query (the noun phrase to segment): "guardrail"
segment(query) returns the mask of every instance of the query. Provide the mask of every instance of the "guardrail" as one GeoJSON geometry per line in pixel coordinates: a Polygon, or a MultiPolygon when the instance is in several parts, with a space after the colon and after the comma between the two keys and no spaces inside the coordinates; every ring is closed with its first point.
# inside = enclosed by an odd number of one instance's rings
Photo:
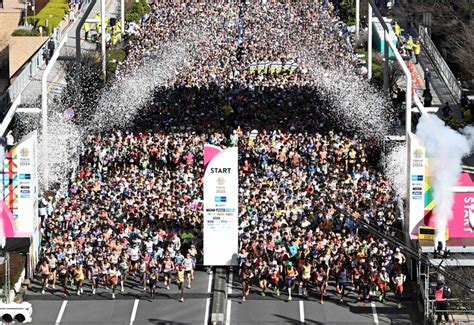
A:
{"type": "Polygon", "coordinates": [[[426,28],[420,24],[419,29],[419,36],[421,39],[424,48],[427,54],[431,60],[434,64],[440,75],[443,80],[456,103],[460,101],[462,90],[460,84],[443,58],[428,34],[426,28]]]}
{"type": "MultiPolygon", "coordinates": [[[[447,309],[436,309],[436,301],[430,299],[429,302],[431,317],[434,324],[439,314],[447,313],[448,314],[452,324],[465,324],[467,323],[472,324],[472,320],[474,317],[474,310],[470,309],[462,308],[452,308],[448,305],[447,309]]],[[[448,303],[451,302],[458,302],[463,300],[455,298],[453,299],[447,299],[448,303]]]]}

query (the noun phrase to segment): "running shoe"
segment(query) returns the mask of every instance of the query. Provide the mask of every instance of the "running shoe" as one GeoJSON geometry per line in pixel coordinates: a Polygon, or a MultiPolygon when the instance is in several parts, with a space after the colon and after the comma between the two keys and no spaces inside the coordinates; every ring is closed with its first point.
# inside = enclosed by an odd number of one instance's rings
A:
{"type": "Polygon", "coordinates": [[[41,292],[41,294],[45,295],[43,294],[45,294],[45,290],[43,289],[41,292]]]}
{"type": "Polygon", "coordinates": [[[288,301],[292,301],[292,297],[290,295],[288,298],[288,301]]]}
{"type": "Polygon", "coordinates": [[[180,298],[179,302],[180,300],[180,302],[184,302],[184,298],[180,298]]]}
{"type": "Polygon", "coordinates": [[[191,285],[189,285],[188,284],[187,289],[191,289],[191,285]]]}
{"type": "Polygon", "coordinates": [[[112,299],[115,299],[115,294],[113,293],[112,295],[112,299]]]}

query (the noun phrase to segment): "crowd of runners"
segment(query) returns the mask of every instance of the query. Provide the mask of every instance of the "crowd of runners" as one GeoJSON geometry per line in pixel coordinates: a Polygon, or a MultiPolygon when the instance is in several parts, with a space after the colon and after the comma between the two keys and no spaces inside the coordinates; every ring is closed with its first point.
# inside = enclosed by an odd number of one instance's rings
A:
{"type": "Polygon", "coordinates": [[[205,143],[239,147],[239,268],[245,301],[252,284],[260,288],[261,294],[286,292],[289,299],[298,291],[305,296],[317,294],[322,304],[325,295],[335,282],[335,292],[343,301],[350,283],[360,300],[370,299],[376,292],[381,301],[391,286],[400,299],[403,292],[405,258],[399,250],[373,235],[358,230],[357,221],[363,218],[396,236],[399,228],[394,192],[377,163],[380,152],[377,141],[369,132],[362,134],[350,132],[333,117],[329,103],[312,88],[312,77],[306,74],[304,64],[294,51],[293,44],[306,42],[321,54],[320,63],[328,65],[355,66],[349,36],[326,1],[296,4],[282,3],[239,4],[165,4],[158,1],[151,5],[151,12],[142,25],[140,37],[129,39],[128,58],[120,73],[125,76],[129,67],[138,64],[141,59],[173,34],[178,34],[197,24],[214,36],[200,40],[208,43],[194,65],[179,74],[176,83],[156,90],[156,95],[131,128],[86,136],[78,170],[66,191],[58,191],[54,207],[43,221],[42,260],[36,271],[42,282],[42,293],[59,286],[65,296],[70,292],[95,294],[98,287],[111,288],[112,297],[138,286],[153,296],[158,287],[167,290],[176,285],[181,289],[181,302],[185,286],[191,288],[195,268],[202,265],[202,204],[203,148],[205,143]]]}

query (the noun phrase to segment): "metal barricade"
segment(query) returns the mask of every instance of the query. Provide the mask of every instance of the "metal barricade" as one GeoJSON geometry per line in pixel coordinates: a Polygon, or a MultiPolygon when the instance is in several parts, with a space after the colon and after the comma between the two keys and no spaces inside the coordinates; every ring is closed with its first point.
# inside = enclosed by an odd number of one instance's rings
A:
{"type": "Polygon", "coordinates": [[[442,314],[447,313],[451,322],[455,324],[471,324],[474,319],[474,310],[467,309],[462,307],[461,308],[457,308],[451,304],[455,303],[461,303],[461,306],[463,300],[458,298],[447,299],[449,304],[447,310],[436,310],[436,301],[428,298],[429,312],[430,316],[429,323],[436,323],[437,317],[438,319],[438,314],[442,314]]]}
{"type": "Polygon", "coordinates": [[[436,68],[440,74],[443,80],[456,103],[460,101],[462,90],[460,84],[443,58],[436,47],[424,26],[420,25],[419,28],[419,36],[421,39],[423,47],[429,57],[434,64],[436,68]]]}

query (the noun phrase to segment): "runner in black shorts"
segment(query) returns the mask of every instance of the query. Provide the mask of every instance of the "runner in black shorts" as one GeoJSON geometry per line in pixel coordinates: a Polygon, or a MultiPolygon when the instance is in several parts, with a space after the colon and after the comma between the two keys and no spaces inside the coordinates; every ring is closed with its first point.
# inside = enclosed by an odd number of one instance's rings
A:
{"type": "Polygon", "coordinates": [[[264,296],[266,295],[265,292],[267,288],[269,275],[269,268],[266,262],[264,260],[259,268],[258,273],[259,285],[262,290],[261,295],[264,296]]]}
{"type": "Polygon", "coordinates": [[[149,270],[148,280],[150,289],[150,292],[151,298],[154,298],[154,296],[158,281],[158,271],[156,267],[154,267],[149,270]]]}
{"type": "Polygon", "coordinates": [[[241,274],[242,286],[242,292],[243,296],[242,298],[242,302],[245,302],[250,292],[250,283],[252,275],[251,269],[246,267],[242,270],[241,274]]]}

